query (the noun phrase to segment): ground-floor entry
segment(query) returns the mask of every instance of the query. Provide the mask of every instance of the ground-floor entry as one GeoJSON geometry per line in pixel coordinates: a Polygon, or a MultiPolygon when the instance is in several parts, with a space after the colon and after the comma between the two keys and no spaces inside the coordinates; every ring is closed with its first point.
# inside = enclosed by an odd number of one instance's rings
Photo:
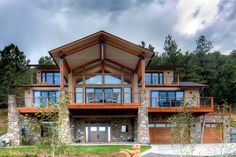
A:
{"type": "Polygon", "coordinates": [[[110,126],[106,124],[87,124],[86,127],[86,141],[89,142],[109,142],[110,140],[110,126]]]}

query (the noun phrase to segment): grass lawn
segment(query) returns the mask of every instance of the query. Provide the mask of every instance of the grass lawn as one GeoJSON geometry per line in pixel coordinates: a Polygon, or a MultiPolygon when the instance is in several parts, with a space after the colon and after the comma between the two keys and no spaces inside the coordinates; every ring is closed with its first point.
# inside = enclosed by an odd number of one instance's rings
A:
{"type": "Polygon", "coordinates": [[[8,115],[7,109],[0,109],[0,135],[1,135],[7,132],[7,113],[8,115]]]}
{"type": "MultiPolygon", "coordinates": [[[[63,148],[57,148],[55,152],[56,155],[72,156],[85,157],[114,157],[119,156],[118,152],[122,149],[131,149],[131,146],[117,145],[98,145],[96,146],[70,146],[66,148],[62,149],[63,148]]],[[[38,154],[50,154],[50,149],[43,149],[43,151],[37,147],[33,146],[18,146],[20,147],[4,148],[0,148],[0,156],[4,156],[23,157],[32,157],[37,155],[38,154]]],[[[150,146],[142,146],[141,149],[142,152],[147,150],[151,148],[150,146]]]]}

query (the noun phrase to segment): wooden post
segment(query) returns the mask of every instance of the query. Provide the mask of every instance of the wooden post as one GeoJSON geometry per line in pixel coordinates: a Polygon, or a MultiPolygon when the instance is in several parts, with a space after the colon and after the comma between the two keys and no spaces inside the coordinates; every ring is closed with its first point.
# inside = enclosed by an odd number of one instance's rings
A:
{"type": "Polygon", "coordinates": [[[145,61],[143,57],[141,57],[141,78],[142,90],[145,90],[145,61]]]}
{"type": "Polygon", "coordinates": [[[64,89],[64,60],[62,57],[60,60],[60,88],[63,89],[64,89]]]}

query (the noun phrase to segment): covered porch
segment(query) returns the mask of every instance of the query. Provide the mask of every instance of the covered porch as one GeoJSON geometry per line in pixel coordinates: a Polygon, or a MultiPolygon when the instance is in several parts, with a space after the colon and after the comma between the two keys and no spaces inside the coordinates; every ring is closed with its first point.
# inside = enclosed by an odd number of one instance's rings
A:
{"type": "MultiPolygon", "coordinates": [[[[154,55],[154,53],[138,46],[125,40],[103,31],[101,31],[81,39],[55,49],[51,50],[50,53],[55,62],[60,68],[60,77],[66,79],[68,83],[68,92],[71,93],[71,103],[68,108],[81,108],[78,106],[88,106],[93,107],[111,106],[115,107],[118,105],[125,107],[137,107],[140,99],[139,84],[144,91],[145,87],[145,68],[148,63],[150,58],[154,55]]],[[[65,86],[64,79],[60,79],[60,88],[64,90],[65,86]]]]}

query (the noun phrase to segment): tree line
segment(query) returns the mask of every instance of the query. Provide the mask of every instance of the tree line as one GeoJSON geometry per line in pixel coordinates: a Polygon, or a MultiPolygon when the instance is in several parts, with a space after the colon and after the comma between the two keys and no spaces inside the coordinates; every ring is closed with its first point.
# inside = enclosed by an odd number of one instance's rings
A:
{"type": "MultiPolygon", "coordinates": [[[[209,88],[205,89],[204,96],[214,96],[216,103],[220,104],[226,101],[230,104],[236,104],[236,50],[233,50],[227,55],[222,54],[220,51],[212,51],[213,46],[213,42],[207,40],[205,36],[200,36],[196,41],[196,46],[195,50],[191,51],[183,52],[171,35],[168,35],[164,41],[163,52],[155,55],[150,62],[150,65],[172,65],[177,66],[176,72],[180,77],[180,81],[191,81],[209,85],[209,88]]],[[[16,45],[10,44],[0,51],[0,107],[7,107],[7,98],[8,94],[14,94],[19,95],[24,93],[15,87],[19,85],[29,85],[31,82],[31,77],[33,70],[27,65],[31,62],[26,56],[24,52],[20,50],[16,45]]],[[[47,56],[42,56],[38,61],[39,64],[53,64],[51,57],[47,56]]],[[[154,47],[150,44],[146,46],[146,43],[142,41],[140,45],[142,47],[150,50],[156,52],[154,47]]]]}
{"type": "MultiPolygon", "coordinates": [[[[226,101],[230,104],[236,104],[236,50],[233,50],[227,55],[222,54],[220,51],[213,51],[212,49],[214,46],[212,41],[207,40],[205,36],[200,36],[196,41],[196,46],[195,50],[183,52],[175,40],[170,34],[165,39],[162,53],[158,54],[151,60],[150,65],[170,65],[177,66],[176,72],[180,77],[180,81],[191,81],[209,85],[202,94],[205,96],[214,96],[216,103],[221,104],[226,101]]],[[[155,52],[155,49],[150,43],[147,47],[145,42],[141,42],[140,46],[155,52]]]]}

